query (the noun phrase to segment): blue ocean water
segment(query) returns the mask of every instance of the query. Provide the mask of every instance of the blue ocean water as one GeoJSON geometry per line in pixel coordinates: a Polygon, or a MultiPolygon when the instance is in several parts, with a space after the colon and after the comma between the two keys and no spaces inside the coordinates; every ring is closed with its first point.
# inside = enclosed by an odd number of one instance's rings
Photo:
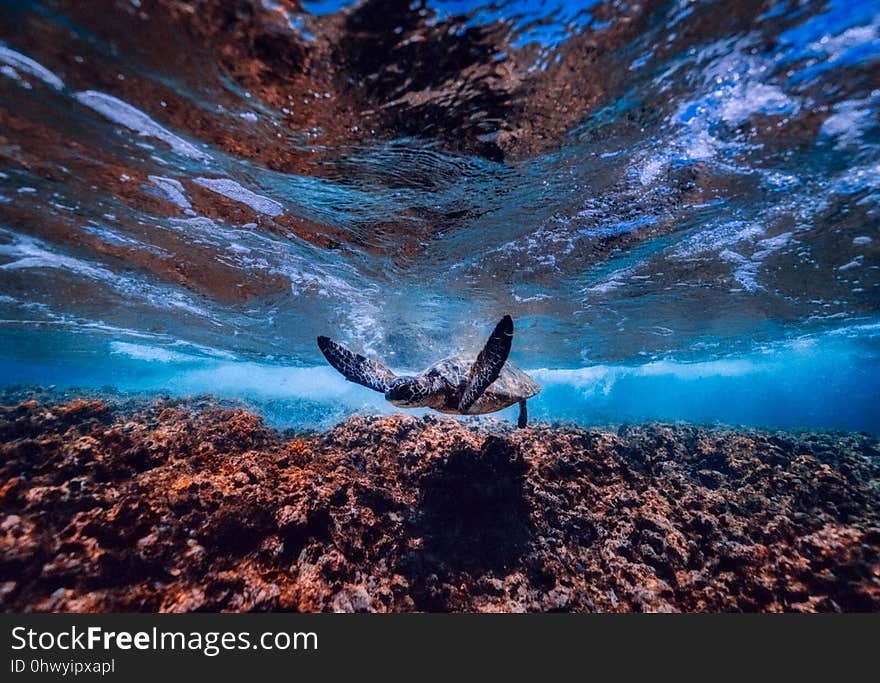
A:
{"type": "Polygon", "coordinates": [[[529,403],[532,420],[604,424],[658,419],[776,427],[880,431],[880,8],[877,2],[746,2],[728,16],[718,3],[678,1],[633,7],[617,2],[251,2],[248,12],[173,15],[195,27],[161,52],[150,42],[167,33],[168,2],[95,2],[90,11],[65,2],[0,2],[0,383],[186,396],[206,393],[247,402],[277,426],[325,427],[355,412],[393,412],[380,395],[346,382],[323,362],[313,339],[324,333],[399,370],[417,370],[446,355],[476,352],[500,315],[510,313],[517,323],[512,360],[534,374],[545,390],[529,403]],[[273,28],[254,37],[245,31],[257,18],[273,28]],[[287,59],[287,39],[306,46],[287,59]],[[253,62],[226,56],[246,47],[253,62]]]}

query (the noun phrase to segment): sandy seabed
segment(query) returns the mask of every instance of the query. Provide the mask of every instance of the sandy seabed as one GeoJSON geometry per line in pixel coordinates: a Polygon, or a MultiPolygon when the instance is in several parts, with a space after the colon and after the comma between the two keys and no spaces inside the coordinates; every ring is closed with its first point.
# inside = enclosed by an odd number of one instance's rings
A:
{"type": "Polygon", "coordinates": [[[211,399],[124,403],[85,398],[59,401],[30,400],[0,408],[0,608],[7,611],[711,611],[880,611],[880,443],[875,435],[771,432],[656,424],[601,430],[539,425],[521,431],[495,419],[472,424],[432,417],[353,417],[324,433],[279,433],[246,410],[221,408],[211,399]]]}

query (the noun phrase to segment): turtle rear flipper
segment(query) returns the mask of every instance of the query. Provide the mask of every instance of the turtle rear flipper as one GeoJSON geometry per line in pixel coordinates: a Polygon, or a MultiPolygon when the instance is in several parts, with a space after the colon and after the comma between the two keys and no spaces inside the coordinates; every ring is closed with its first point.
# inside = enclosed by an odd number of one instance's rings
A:
{"type": "Polygon", "coordinates": [[[396,377],[391,371],[378,362],[352,352],[324,336],[318,336],[317,343],[319,348],[329,363],[348,380],[382,393],[386,392],[390,384],[396,377]]]}
{"type": "Polygon", "coordinates": [[[528,422],[528,416],[527,405],[525,400],[519,400],[519,413],[518,420],[517,424],[518,428],[522,429],[526,427],[528,422]]]}
{"type": "Polygon", "coordinates": [[[514,328],[512,318],[506,314],[497,325],[487,342],[470,369],[466,386],[459,403],[459,411],[464,415],[484,392],[498,377],[508,357],[511,347],[514,328]]]}

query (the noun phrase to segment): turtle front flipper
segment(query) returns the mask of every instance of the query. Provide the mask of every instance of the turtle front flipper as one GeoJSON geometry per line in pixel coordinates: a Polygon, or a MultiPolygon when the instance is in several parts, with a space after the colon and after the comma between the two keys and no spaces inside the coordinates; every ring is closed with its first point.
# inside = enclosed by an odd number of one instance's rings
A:
{"type": "Polygon", "coordinates": [[[384,394],[396,376],[381,364],[375,361],[354,353],[324,336],[318,336],[317,343],[319,348],[329,363],[348,380],[384,394]]]}
{"type": "Polygon", "coordinates": [[[464,415],[484,392],[498,377],[508,357],[511,347],[514,328],[512,318],[506,314],[497,325],[487,342],[470,369],[466,385],[459,403],[459,411],[464,415]]]}

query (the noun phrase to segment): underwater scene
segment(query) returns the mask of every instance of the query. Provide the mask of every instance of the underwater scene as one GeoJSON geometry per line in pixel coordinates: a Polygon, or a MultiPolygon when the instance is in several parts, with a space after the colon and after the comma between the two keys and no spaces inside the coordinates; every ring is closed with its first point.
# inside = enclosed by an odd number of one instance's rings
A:
{"type": "Polygon", "coordinates": [[[316,0],[0,0],[0,609],[9,611],[880,611],[880,4],[875,0],[582,0],[316,0]]]}

